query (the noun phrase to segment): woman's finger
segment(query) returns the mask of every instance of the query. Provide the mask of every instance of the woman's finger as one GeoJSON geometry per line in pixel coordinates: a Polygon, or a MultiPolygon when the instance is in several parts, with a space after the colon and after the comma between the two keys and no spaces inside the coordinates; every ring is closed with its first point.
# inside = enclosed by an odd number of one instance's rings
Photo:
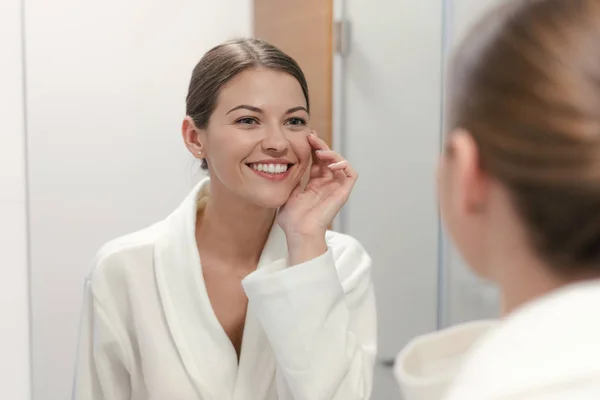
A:
{"type": "Polygon", "coordinates": [[[319,164],[320,160],[316,152],[323,150],[329,150],[328,146],[322,141],[317,137],[315,131],[311,131],[309,135],[307,136],[307,140],[312,150],[312,160],[313,164],[319,164]]]}
{"type": "Polygon", "coordinates": [[[323,168],[320,164],[316,163],[313,163],[312,167],[311,165],[310,176],[312,178],[318,178],[322,176],[323,174],[323,168]]]}
{"type": "Polygon", "coordinates": [[[335,165],[337,169],[343,170],[346,176],[354,180],[355,182],[358,177],[358,174],[354,168],[352,166],[347,160],[343,160],[343,161],[333,164],[335,165]]]}
{"type": "Polygon", "coordinates": [[[326,153],[328,154],[318,155],[324,159],[329,158],[335,160],[327,166],[328,168],[335,171],[339,170],[343,171],[349,177],[356,179],[357,177],[357,173],[347,160],[346,160],[338,154],[334,152],[330,152],[334,154],[326,153]]]}
{"type": "Polygon", "coordinates": [[[338,182],[342,187],[342,188],[345,186],[348,179],[343,170],[339,170],[339,169],[333,171],[334,179],[336,179],[338,182]]]}
{"type": "Polygon", "coordinates": [[[349,162],[346,160],[342,160],[337,162],[329,164],[328,167],[330,170],[335,171],[340,171],[344,172],[345,169],[349,166],[349,162]]]}
{"type": "Polygon", "coordinates": [[[336,177],[341,184],[340,192],[343,198],[347,199],[349,196],[355,184],[358,177],[357,173],[347,160],[342,161],[328,166],[334,173],[336,177]],[[340,173],[344,176],[344,179],[341,179],[340,173]]]}
{"type": "Polygon", "coordinates": [[[357,180],[358,176],[357,172],[354,169],[349,163],[343,170],[342,170],[346,177],[346,179],[343,186],[343,190],[345,193],[346,199],[350,194],[357,180]]]}
{"type": "Polygon", "coordinates": [[[327,169],[334,172],[339,171],[345,174],[345,169],[349,166],[349,162],[336,152],[331,150],[320,150],[317,152],[317,156],[323,164],[327,163],[327,169]]]}
{"type": "Polygon", "coordinates": [[[334,151],[330,150],[316,150],[316,153],[320,161],[327,161],[330,163],[334,163],[339,162],[344,160],[344,158],[338,153],[334,151]]]}
{"type": "Polygon", "coordinates": [[[308,140],[312,147],[316,150],[330,150],[330,149],[326,142],[317,136],[317,135],[313,130],[312,133],[308,135],[308,140]]]}

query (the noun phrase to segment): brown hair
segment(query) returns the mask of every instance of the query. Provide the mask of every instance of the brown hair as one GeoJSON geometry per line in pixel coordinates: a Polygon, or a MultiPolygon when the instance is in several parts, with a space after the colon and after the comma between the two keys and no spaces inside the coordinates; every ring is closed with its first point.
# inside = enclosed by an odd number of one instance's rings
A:
{"type": "MultiPolygon", "coordinates": [[[[310,111],[308,87],[304,74],[295,60],[276,47],[264,41],[257,39],[240,38],[226,42],[211,49],[201,59],[193,70],[186,99],[186,112],[194,121],[198,128],[203,129],[207,126],[210,118],[215,108],[221,88],[235,76],[245,70],[255,68],[266,68],[287,73],[294,77],[301,86],[306,101],[307,109],[310,111]]],[[[207,161],[203,158],[201,168],[208,169],[207,161]]]]}
{"type": "Polygon", "coordinates": [[[508,188],[517,211],[527,227],[534,249],[558,271],[570,274],[593,268],[600,273],[600,0],[526,0],[510,2],[493,11],[477,25],[457,51],[450,75],[449,100],[449,128],[463,128],[471,134],[479,148],[481,166],[508,188]]]}

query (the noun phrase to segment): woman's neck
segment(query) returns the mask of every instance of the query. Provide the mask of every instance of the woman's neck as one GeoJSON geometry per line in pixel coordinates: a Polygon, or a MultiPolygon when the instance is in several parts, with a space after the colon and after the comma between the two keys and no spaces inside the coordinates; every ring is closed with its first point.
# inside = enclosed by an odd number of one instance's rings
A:
{"type": "Polygon", "coordinates": [[[506,315],[511,313],[516,309],[527,303],[543,296],[569,283],[569,282],[559,278],[552,273],[544,266],[532,264],[536,261],[533,261],[528,265],[512,263],[511,273],[512,277],[507,273],[504,278],[499,283],[502,294],[502,314],[506,315]]]}
{"type": "Polygon", "coordinates": [[[276,210],[268,209],[249,203],[230,193],[223,194],[221,190],[211,190],[208,200],[204,209],[199,211],[196,223],[196,236],[198,243],[202,248],[221,259],[242,265],[249,263],[256,264],[259,259],[274,221],[276,210]]]}
{"type": "Polygon", "coordinates": [[[598,278],[598,273],[592,272],[587,272],[581,267],[581,273],[574,273],[567,276],[556,273],[554,268],[528,251],[513,251],[508,259],[503,262],[505,272],[499,277],[498,282],[502,292],[503,302],[503,315],[508,314],[525,304],[542,297],[558,289],[571,284],[598,278]]]}

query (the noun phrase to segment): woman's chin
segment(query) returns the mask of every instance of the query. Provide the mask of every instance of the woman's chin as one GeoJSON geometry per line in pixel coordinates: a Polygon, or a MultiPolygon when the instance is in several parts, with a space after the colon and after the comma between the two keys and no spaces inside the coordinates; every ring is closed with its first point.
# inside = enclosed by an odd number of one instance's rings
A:
{"type": "Polygon", "coordinates": [[[265,198],[265,200],[258,203],[261,207],[269,209],[277,209],[281,207],[286,203],[287,199],[283,200],[270,199],[266,200],[265,198]]]}

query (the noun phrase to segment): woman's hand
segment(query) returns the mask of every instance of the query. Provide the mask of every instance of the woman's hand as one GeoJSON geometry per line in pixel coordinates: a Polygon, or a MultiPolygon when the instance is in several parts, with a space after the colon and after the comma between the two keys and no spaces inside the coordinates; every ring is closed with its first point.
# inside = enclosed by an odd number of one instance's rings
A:
{"type": "Polygon", "coordinates": [[[292,264],[297,264],[316,257],[326,252],[325,233],[342,207],[347,201],[358,176],[356,172],[343,157],[330,149],[324,141],[319,138],[312,132],[307,138],[313,150],[313,159],[308,182],[304,189],[299,185],[292,193],[289,199],[279,211],[277,218],[279,224],[285,232],[292,264]]]}

